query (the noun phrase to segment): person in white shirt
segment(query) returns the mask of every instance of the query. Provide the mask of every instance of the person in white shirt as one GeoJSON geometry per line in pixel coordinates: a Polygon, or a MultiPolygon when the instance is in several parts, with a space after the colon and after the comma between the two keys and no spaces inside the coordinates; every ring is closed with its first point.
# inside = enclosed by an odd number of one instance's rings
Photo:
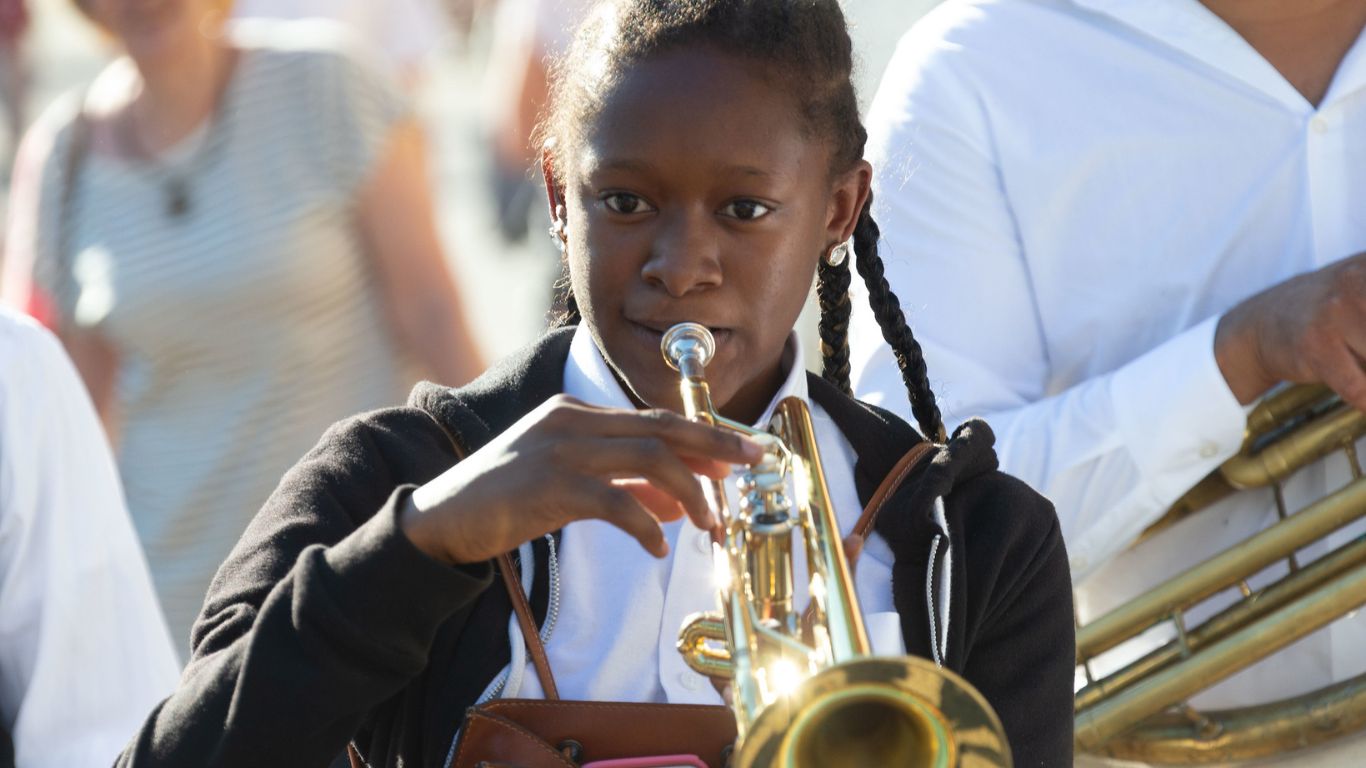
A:
{"type": "Polygon", "coordinates": [[[0,308],[0,727],[11,734],[17,768],[109,766],[155,704],[176,687],[179,665],[126,509],[115,465],[89,397],[58,340],[31,320],[0,308]]]}
{"type": "MultiPolygon", "coordinates": [[[[1366,280],[1366,44],[1361,39],[1366,3],[1286,1],[950,0],[905,35],[870,108],[868,158],[878,171],[873,187],[888,280],[907,303],[948,422],[983,415],[998,435],[1002,468],[1040,489],[1056,503],[1071,559],[1079,621],[1086,621],[1272,523],[1276,516],[1269,492],[1227,500],[1205,515],[1132,546],[1181,494],[1240,448],[1248,407],[1279,381],[1324,381],[1358,408],[1366,407],[1366,280]]],[[[1366,669],[1366,619],[1357,615],[1309,638],[1192,702],[1212,708],[1280,698],[1350,677],[1366,669]]],[[[851,333],[856,393],[901,412],[899,373],[878,350],[881,337],[867,312],[855,317],[851,333]]],[[[1295,476],[1284,489],[1292,512],[1349,480],[1344,459],[1334,457],[1295,476]]],[[[1327,551],[1321,545],[1300,554],[1305,562],[1327,551]]],[[[1318,753],[1319,765],[1339,764],[1330,753],[1318,753]]]]}
{"type": "Polygon", "coordinates": [[[233,0],[232,15],[238,19],[328,19],[343,26],[360,41],[362,50],[372,55],[374,60],[365,62],[383,70],[401,85],[407,93],[413,94],[421,87],[434,56],[448,34],[446,19],[437,2],[427,0],[233,0]]]}

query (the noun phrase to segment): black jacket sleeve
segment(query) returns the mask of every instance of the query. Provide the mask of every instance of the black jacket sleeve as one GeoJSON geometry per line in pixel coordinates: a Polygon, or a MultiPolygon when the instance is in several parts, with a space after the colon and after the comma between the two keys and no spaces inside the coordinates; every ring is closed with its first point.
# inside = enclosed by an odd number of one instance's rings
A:
{"type": "Polygon", "coordinates": [[[963,534],[964,576],[969,582],[965,600],[954,608],[966,611],[965,630],[949,657],[994,706],[1006,731],[1017,768],[1064,768],[1073,765],[1073,684],[1075,668],[1075,632],[1069,564],[1059,526],[1051,504],[1016,479],[994,472],[966,487],[979,517],[963,534]]]}
{"type": "Polygon", "coordinates": [[[398,527],[398,514],[411,487],[440,473],[455,460],[446,438],[426,415],[414,409],[391,409],[339,423],[286,476],[217,573],[193,632],[193,656],[175,693],[154,710],[116,764],[120,766],[325,766],[340,752],[371,710],[395,695],[424,669],[434,636],[441,624],[476,598],[492,581],[489,563],[455,569],[438,563],[417,550],[398,527]]]}

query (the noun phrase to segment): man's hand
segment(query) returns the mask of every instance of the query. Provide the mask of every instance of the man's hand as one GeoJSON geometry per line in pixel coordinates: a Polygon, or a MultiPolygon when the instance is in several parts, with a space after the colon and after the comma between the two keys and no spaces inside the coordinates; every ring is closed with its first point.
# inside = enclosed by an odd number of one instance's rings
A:
{"type": "Polygon", "coordinates": [[[1238,304],[1220,319],[1215,336],[1215,356],[1222,374],[1240,403],[1249,404],[1279,382],[1322,382],[1359,410],[1366,411],[1366,371],[1362,371],[1366,353],[1366,254],[1359,254],[1319,269],[1287,280],[1238,304]]]}

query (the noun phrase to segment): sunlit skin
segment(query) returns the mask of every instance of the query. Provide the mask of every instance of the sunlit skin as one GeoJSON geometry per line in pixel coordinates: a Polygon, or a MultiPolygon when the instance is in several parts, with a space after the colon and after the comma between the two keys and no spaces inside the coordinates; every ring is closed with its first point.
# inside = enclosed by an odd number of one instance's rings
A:
{"type": "Polygon", "coordinates": [[[400,518],[404,530],[418,548],[444,563],[478,563],[579,519],[602,519],[629,533],[651,554],[662,557],[669,551],[660,523],[686,515],[701,529],[714,529],[719,524],[701,492],[695,473],[724,478],[731,464],[754,462],[762,452],[757,444],[725,431],[688,421],[678,414],[677,376],[663,361],[659,349],[660,333],[678,321],[701,322],[715,331],[718,352],[707,369],[715,404],[728,417],[747,422],[758,417],[783,381],[785,344],[825,252],[850,237],[867,196],[871,168],[860,160],[847,169],[831,169],[831,138],[805,131],[789,84],[770,79],[765,67],[703,46],[658,54],[626,72],[582,131],[583,143],[546,154],[545,167],[552,210],[565,209],[567,249],[572,285],[586,325],[620,381],[644,410],[598,409],[559,395],[523,418],[497,438],[413,493],[400,518]]]}
{"type": "Polygon", "coordinates": [[[677,375],[663,363],[659,350],[660,334],[674,323],[689,321],[705,324],[715,334],[717,350],[707,373],[714,402],[725,415],[748,423],[758,418],[783,380],[783,348],[811,287],[819,258],[848,236],[866,193],[866,164],[842,174],[831,174],[829,140],[804,133],[789,86],[774,81],[762,64],[703,48],[667,52],[635,67],[608,98],[586,133],[585,145],[562,155],[565,167],[555,180],[567,213],[568,257],[572,285],[585,321],[619,380],[642,404],[680,410],[677,375]]]}
{"type": "Polygon", "coordinates": [[[133,63],[135,72],[120,73],[135,79],[128,87],[114,84],[112,97],[100,94],[108,84],[103,76],[94,89],[99,107],[93,111],[96,146],[113,150],[136,162],[145,162],[190,134],[211,117],[234,69],[238,54],[221,33],[232,2],[226,0],[87,0],[81,6],[102,29],[114,38],[133,63]]]}
{"type": "Polygon", "coordinates": [[[199,40],[216,38],[231,7],[231,0],[85,0],[82,6],[99,25],[118,39],[125,51],[143,67],[160,63],[170,65],[182,60],[201,44],[199,40]]]}

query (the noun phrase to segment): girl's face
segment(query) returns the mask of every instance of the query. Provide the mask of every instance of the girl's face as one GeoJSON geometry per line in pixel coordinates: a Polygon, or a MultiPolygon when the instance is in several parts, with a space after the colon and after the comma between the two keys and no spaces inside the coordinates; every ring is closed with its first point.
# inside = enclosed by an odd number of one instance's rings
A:
{"type": "Polygon", "coordinates": [[[715,406],[729,417],[749,421],[758,418],[781,383],[784,344],[811,288],[818,261],[830,247],[849,238],[867,194],[870,172],[866,163],[831,179],[828,138],[804,135],[795,99],[768,77],[763,63],[696,46],[660,53],[626,73],[585,128],[583,144],[562,155],[568,166],[557,176],[564,187],[551,193],[565,204],[570,279],[582,316],[614,371],[641,403],[679,410],[678,375],[665,364],[659,349],[662,332],[682,320],[703,323],[715,334],[716,354],[706,370],[715,406]]]}

